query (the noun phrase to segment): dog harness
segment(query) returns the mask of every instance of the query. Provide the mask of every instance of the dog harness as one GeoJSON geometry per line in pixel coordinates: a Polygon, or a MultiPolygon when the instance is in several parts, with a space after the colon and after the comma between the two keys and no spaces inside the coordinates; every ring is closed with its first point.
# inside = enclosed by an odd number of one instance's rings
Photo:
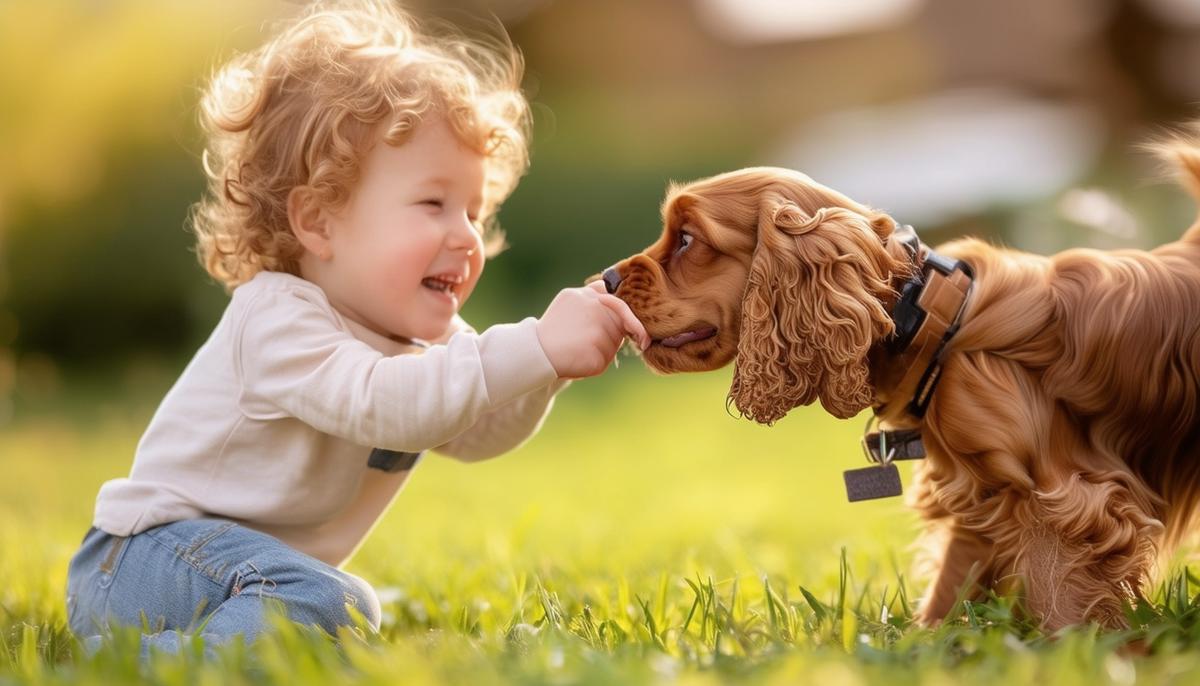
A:
{"type": "Polygon", "coordinates": [[[885,344],[892,363],[888,372],[889,386],[895,389],[890,399],[873,406],[862,441],[864,455],[874,466],[846,471],[844,477],[849,501],[854,501],[901,495],[902,489],[894,460],[922,459],[925,455],[920,429],[871,430],[883,420],[921,420],[925,415],[942,372],[942,356],[947,344],[958,330],[973,287],[974,275],[970,266],[964,262],[939,254],[922,243],[911,226],[905,225],[896,229],[891,237],[904,245],[914,266],[913,273],[899,289],[899,295],[891,311],[896,333],[885,344]]]}

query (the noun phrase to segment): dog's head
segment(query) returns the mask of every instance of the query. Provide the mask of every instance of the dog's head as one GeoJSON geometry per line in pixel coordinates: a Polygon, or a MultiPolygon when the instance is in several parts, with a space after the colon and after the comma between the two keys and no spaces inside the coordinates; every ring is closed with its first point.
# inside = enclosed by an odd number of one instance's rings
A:
{"type": "Polygon", "coordinates": [[[795,407],[819,399],[826,410],[837,417],[851,417],[872,402],[866,354],[874,343],[892,334],[894,327],[885,305],[892,291],[892,276],[909,268],[902,248],[886,245],[896,223],[889,216],[865,207],[799,173],[777,168],[750,168],[670,188],[662,208],[663,233],[657,242],[604,272],[609,289],[628,303],[655,341],[644,353],[645,363],[660,373],[712,370],[736,359],[730,399],[742,415],[763,423],[773,423],[795,407]]]}

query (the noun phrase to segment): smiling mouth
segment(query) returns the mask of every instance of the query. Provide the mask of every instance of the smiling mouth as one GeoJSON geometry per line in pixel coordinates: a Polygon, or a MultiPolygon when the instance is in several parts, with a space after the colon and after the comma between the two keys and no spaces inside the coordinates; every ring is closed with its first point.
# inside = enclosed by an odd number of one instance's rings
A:
{"type": "Polygon", "coordinates": [[[428,277],[422,280],[422,286],[429,289],[455,296],[464,279],[460,276],[455,276],[441,275],[443,276],[428,277]]]}
{"type": "Polygon", "coordinates": [[[717,331],[715,327],[707,326],[666,337],[668,338],[658,339],[652,342],[668,348],[678,348],[688,343],[709,339],[716,335],[717,331]]]}

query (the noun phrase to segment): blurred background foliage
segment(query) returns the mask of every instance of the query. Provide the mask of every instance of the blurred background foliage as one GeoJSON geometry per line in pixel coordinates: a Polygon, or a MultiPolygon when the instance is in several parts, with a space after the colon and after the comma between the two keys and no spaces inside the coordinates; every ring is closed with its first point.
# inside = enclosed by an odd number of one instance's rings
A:
{"type": "MultiPolygon", "coordinates": [[[[528,59],[526,88],[536,110],[532,169],[500,215],[512,247],[492,262],[465,313],[478,327],[540,312],[552,294],[655,240],[664,184],[753,164],[791,166],[918,227],[927,240],[939,241],[964,233],[988,236],[1028,250],[1050,252],[1071,245],[1148,246],[1177,235],[1193,215],[1190,203],[1173,185],[1152,184],[1154,165],[1133,146],[1196,114],[1191,104],[1200,94],[1200,4],[1190,0],[841,0],[532,0],[426,2],[411,7],[467,26],[497,17],[528,59]]],[[[107,370],[132,379],[148,367],[175,373],[212,328],[227,298],[196,263],[185,219],[203,189],[195,105],[207,74],[236,51],[259,44],[273,20],[298,11],[297,3],[263,0],[161,1],[8,0],[0,8],[0,421],[12,420],[23,398],[52,398],[75,379],[107,370]]]]}

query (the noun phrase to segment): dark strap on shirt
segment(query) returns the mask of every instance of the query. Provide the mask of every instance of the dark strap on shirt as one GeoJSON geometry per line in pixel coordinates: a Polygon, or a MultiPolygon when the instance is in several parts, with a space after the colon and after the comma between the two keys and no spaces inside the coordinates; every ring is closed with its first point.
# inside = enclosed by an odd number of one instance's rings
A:
{"type": "Polygon", "coordinates": [[[368,461],[368,467],[390,473],[411,470],[424,452],[402,452],[379,448],[374,448],[370,454],[368,461]]]}

